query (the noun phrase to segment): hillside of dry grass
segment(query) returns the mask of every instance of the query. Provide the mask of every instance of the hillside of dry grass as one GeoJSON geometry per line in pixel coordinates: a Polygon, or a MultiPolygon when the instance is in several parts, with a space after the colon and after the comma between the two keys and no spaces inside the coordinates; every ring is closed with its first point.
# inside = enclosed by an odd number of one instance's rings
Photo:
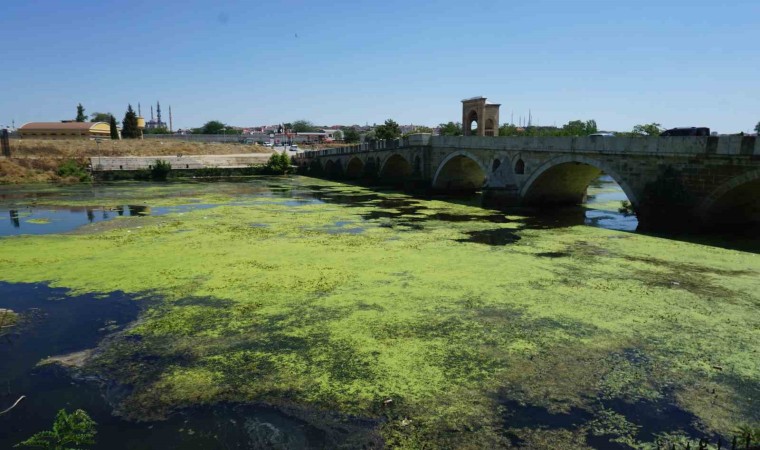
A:
{"type": "Polygon", "coordinates": [[[50,140],[20,139],[11,141],[11,158],[0,157],[0,184],[59,182],[67,182],[72,180],[58,176],[58,168],[65,161],[74,160],[84,165],[88,164],[88,158],[95,156],[160,156],[181,154],[186,155],[213,155],[255,153],[267,153],[271,151],[262,146],[233,143],[202,143],[178,141],[138,140],[103,141],[98,144],[90,140],[50,140]]]}

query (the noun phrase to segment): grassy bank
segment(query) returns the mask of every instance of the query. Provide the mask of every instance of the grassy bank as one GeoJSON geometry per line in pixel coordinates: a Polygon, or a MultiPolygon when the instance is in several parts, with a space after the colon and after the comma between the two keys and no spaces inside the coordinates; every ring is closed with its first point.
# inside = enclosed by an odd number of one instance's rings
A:
{"type": "Polygon", "coordinates": [[[89,157],[96,156],[156,156],[181,154],[186,155],[215,155],[249,153],[267,153],[271,151],[262,146],[233,143],[201,143],[177,141],[138,140],[103,141],[98,144],[90,140],[51,140],[17,139],[11,141],[11,159],[0,157],[0,184],[5,183],[78,182],[79,178],[60,171],[60,167],[70,161],[85,167],[89,162],[89,157]]]}
{"type": "MultiPolygon", "coordinates": [[[[378,430],[391,448],[507,448],[510,435],[529,448],[587,449],[589,435],[640,448],[654,448],[652,430],[640,435],[641,412],[666,411],[656,432],[677,440],[689,430],[730,435],[737,427],[760,425],[757,399],[760,395],[760,318],[760,261],[758,255],[582,226],[547,230],[521,229],[522,219],[454,203],[418,200],[399,195],[378,196],[359,188],[300,178],[317,186],[320,193],[365,200],[352,206],[299,202],[286,198],[232,195],[237,204],[159,217],[125,218],[86,227],[76,234],[10,238],[0,240],[0,273],[7,282],[47,282],[79,292],[123,291],[148,298],[160,297],[133,328],[107,344],[89,364],[90,371],[133,388],[117,405],[121,413],[134,418],[160,418],[179,407],[220,402],[262,402],[380,420],[378,430]]],[[[177,203],[156,188],[138,201],[153,205],[177,203]]],[[[228,194],[193,192],[194,202],[223,203],[228,194]]],[[[277,189],[298,191],[298,185],[284,185],[277,189]]],[[[98,197],[105,204],[125,201],[98,197]]]]}

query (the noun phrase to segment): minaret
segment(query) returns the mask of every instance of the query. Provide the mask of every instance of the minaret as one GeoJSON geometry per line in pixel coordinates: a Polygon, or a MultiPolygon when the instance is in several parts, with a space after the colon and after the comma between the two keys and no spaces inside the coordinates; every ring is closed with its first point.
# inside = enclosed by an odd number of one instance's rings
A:
{"type": "Polygon", "coordinates": [[[169,108],[169,129],[170,133],[173,133],[173,125],[172,110],[170,105],[169,108]]]}
{"type": "Polygon", "coordinates": [[[141,117],[142,117],[141,112],[141,107],[139,101],[138,104],[138,116],[141,117]]]}
{"type": "Polygon", "coordinates": [[[161,121],[161,111],[160,104],[157,100],[157,120],[160,127],[161,121]]]}
{"type": "Polygon", "coordinates": [[[151,123],[154,122],[154,116],[152,104],[151,106],[151,123]]]}

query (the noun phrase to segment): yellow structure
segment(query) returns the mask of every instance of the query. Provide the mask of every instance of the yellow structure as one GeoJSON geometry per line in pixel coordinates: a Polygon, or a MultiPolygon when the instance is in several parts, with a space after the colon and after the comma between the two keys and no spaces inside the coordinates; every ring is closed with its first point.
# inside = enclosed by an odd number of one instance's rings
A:
{"type": "Polygon", "coordinates": [[[97,137],[110,139],[110,125],[105,122],[32,122],[24,125],[17,130],[21,138],[52,139],[91,138],[97,137]]]}

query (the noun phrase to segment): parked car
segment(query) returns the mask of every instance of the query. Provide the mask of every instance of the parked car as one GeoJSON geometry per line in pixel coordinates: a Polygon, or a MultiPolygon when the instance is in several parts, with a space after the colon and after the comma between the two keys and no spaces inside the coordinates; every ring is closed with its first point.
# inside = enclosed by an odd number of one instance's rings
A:
{"type": "Polygon", "coordinates": [[[266,147],[273,147],[273,144],[270,142],[265,142],[263,145],[266,147]]]}
{"type": "Polygon", "coordinates": [[[669,129],[661,133],[660,136],[666,137],[669,136],[710,136],[710,129],[706,127],[681,127],[677,128],[669,129]]]}
{"type": "Polygon", "coordinates": [[[588,135],[591,137],[615,137],[614,133],[610,132],[598,132],[588,135]]]}
{"type": "Polygon", "coordinates": [[[297,152],[299,148],[298,147],[296,144],[294,144],[289,147],[289,150],[293,152],[297,152]]]}

